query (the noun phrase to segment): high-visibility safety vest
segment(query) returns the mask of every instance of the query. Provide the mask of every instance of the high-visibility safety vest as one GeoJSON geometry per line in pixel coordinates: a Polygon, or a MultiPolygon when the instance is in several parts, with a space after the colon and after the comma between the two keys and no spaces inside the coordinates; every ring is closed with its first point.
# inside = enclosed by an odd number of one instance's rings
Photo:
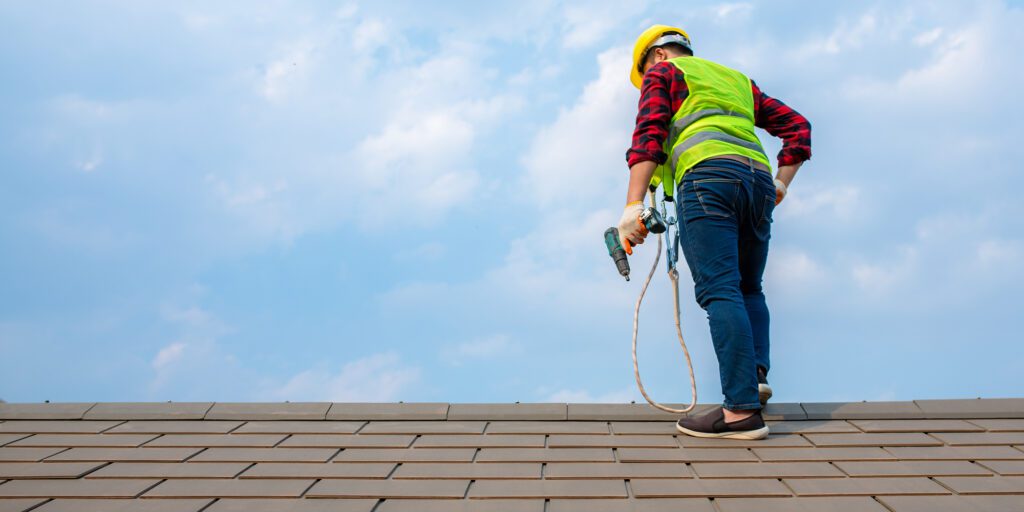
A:
{"type": "MultiPolygon", "coordinates": [[[[771,170],[771,165],[754,130],[754,101],[750,79],[740,72],[727,67],[698,57],[687,56],[667,60],[683,72],[689,91],[688,95],[672,118],[668,137],[662,148],[668,156],[668,160],[657,168],[650,185],[655,187],[664,182],[679,183],[685,172],[701,161],[720,155],[738,155],[751,158],[766,165],[771,170]]],[[[674,187],[665,187],[665,195],[672,196],[674,187]]]]}

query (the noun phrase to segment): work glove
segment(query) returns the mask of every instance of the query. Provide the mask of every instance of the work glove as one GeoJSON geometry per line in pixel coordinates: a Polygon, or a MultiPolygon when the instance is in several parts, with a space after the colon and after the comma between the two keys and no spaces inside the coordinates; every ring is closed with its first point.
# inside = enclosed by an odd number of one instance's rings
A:
{"type": "Polygon", "coordinates": [[[640,221],[640,217],[644,209],[642,201],[635,201],[626,205],[618,226],[620,240],[627,254],[632,254],[631,245],[641,245],[648,232],[640,221]]]}
{"type": "Polygon", "coordinates": [[[783,200],[786,195],[788,190],[786,185],[779,179],[775,179],[774,182],[776,193],[775,206],[779,205],[783,200]]]}

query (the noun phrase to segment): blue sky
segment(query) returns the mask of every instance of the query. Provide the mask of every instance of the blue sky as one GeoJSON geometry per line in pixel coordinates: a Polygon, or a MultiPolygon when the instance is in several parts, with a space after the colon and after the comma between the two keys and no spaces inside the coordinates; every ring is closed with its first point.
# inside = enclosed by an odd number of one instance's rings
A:
{"type": "MultiPolygon", "coordinates": [[[[1024,207],[1020,198],[1024,103],[1020,99],[1023,11],[1020,2],[687,2],[526,2],[454,2],[427,8],[420,2],[4,2],[0,11],[0,325],[0,397],[9,401],[287,400],[505,402],[642,400],[634,385],[629,349],[632,305],[640,284],[619,279],[601,243],[601,232],[618,219],[625,192],[627,148],[639,93],[628,83],[629,54],[635,35],[652,23],[678,24],[690,32],[697,54],[740,69],[813,121],[814,153],[776,213],[766,287],[772,314],[772,382],[780,402],[1024,396],[1024,350],[1019,329],[1024,283],[1024,207]]],[[[661,402],[688,400],[688,378],[673,332],[669,284],[660,271],[643,314],[639,358],[647,389],[661,402]]],[[[721,401],[717,369],[703,312],[692,301],[692,283],[683,275],[684,330],[695,360],[701,402],[721,401]]],[[[646,244],[633,261],[634,268],[648,267],[654,251],[646,244]]],[[[780,144],[761,133],[771,153],[780,144]]]]}

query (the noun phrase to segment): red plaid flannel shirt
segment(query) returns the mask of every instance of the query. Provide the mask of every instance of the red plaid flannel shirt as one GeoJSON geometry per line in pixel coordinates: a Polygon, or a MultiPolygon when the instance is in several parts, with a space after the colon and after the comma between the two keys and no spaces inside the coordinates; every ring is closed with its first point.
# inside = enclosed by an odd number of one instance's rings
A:
{"type": "MultiPolygon", "coordinates": [[[[663,148],[663,143],[668,136],[671,119],[689,93],[683,72],[670,62],[661,62],[650,68],[644,76],[635,127],[632,139],[632,147],[625,152],[629,167],[644,161],[653,161],[660,164],[668,160],[663,148]]],[[[811,125],[807,119],[784,103],[765,94],[751,81],[754,101],[755,125],[766,130],[769,134],[783,139],[783,146],[778,156],[778,166],[795,164],[811,158],[811,125]]]]}

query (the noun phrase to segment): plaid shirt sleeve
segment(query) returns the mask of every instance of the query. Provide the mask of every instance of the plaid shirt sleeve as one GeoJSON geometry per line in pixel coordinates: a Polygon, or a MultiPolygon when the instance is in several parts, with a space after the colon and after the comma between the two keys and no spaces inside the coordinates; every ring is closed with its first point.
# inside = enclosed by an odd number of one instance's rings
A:
{"type": "Polygon", "coordinates": [[[754,98],[755,110],[755,125],[764,129],[770,134],[783,139],[783,146],[778,155],[778,166],[795,164],[810,159],[811,155],[811,125],[806,118],[782,102],[763,93],[755,83],[751,81],[754,98]]]}
{"type": "Polygon", "coordinates": [[[661,62],[651,67],[644,76],[635,127],[632,139],[632,145],[626,152],[626,157],[629,168],[642,161],[653,161],[660,164],[668,160],[663,148],[664,141],[668,137],[670,121],[676,110],[689,93],[681,70],[668,62],[661,62]]]}

